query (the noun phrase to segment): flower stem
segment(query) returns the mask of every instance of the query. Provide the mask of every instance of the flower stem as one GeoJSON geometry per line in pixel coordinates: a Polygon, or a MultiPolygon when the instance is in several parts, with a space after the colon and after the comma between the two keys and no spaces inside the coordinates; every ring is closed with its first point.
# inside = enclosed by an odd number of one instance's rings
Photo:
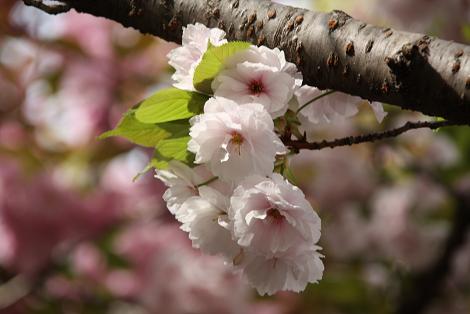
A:
{"type": "Polygon", "coordinates": [[[199,187],[207,185],[213,182],[218,179],[218,177],[214,177],[204,182],[197,185],[197,187],[199,187]]]}
{"type": "Polygon", "coordinates": [[[330,90],[316,97],[309,101],[305,104],[300,107],[296,112],[296,115],[303,109],[312,103],[318,100],[335,92],[335,90],[330,90]]]}

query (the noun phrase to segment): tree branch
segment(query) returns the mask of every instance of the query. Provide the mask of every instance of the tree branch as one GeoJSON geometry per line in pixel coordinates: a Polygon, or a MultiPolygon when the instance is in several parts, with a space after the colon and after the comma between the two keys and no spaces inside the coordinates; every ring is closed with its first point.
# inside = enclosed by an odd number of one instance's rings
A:
{"type": "Polygon", "coordinates": [[[24,0],[25,5],[35,7],[47,13],[52,14],[58,14],[68,12],[71,8],[68,4],[64,3],[56,4],[47,4],[42,0],[24,0]]]}
{"type": "Polygon", "coordinates": [[[404,125],[398,128],[378,133],[374,133],[356,136],[351,136],[330,141],[312,142],[308,142],[304,140],[285,140],[284,143],[287,146],[298,150],[302,149],[319,150],[326,148],[332,148],[342,146],[348,146],[368,142],[372,142],[388,138],[395,137],[410,130],[422,128],[436,129],[447,126],[458,125],[458,124],[447,121],[434,122],[426,121],[421,122],[408,122],[404,125]]]}
{"type": "MultiPolygon", "coordinates": [[[[423,35],[398,31],[388,28],[377,27],[354,19],[343,12],[319,13],[273,3],[268,0],[136,0],[62,0],[75,10],[112,19],[128,27],[133,27],[144,33],[149,33],[170,41],[181,42],[182,26],[192,23],[199,22],[211,27],[219,27],[226,31],[229,40],[246,40],[273,48],[278,47],[285,51],[287,59],[297,64],[304,75],[305,83],[324,89],[332,89],[359,96],[372,101],[379,101],[399,106],[404,109],[416,110],[429,115],[443,117],[451,121],[470,124],[470,47],[465,45],[423,35]]],[[[27,3],[34,0],[23,0],[27,3]]]]}

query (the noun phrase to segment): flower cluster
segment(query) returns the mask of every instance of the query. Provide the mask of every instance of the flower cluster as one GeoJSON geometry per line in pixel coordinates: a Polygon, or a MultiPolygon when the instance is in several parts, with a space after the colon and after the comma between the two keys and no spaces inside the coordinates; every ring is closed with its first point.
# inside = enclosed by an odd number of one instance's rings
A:
{"type": "MultiPolygon", "coordinates": [[[[182,46],[169,52],[170,63],[176,70],[172,77],[175,87],[189,92],[209,95],[202,105],[201,113],[190,118],[189,139],[185,148],[194,155],[194,167],[175,160],[170,161],[165,169],[158,169],[156,177],[164,182],[168,188],[163,197],[170,211],[181,224],[181,229],[188,233],[194,247],[208,254],[223,256],[231,266],[240,271],[260,294],[272,294],[280,290],[303,291],[307,284],[316,282],[322,278],[324,268],[317,244],[320,238],[321,220],[300,189],[289,182],[284,176],[289,150],[281,139],[287,136],[284,128],[287,123],[290,130],[297,128],[297,133],[307,129],[299,125],[334,121],[338,118],[346,118],[357,113],[358,100],[344,94],[344,104],[325,104],[321,107],[311,106],[304,110],[309,105],[307,97],[314,98],[323,92],[315,88],[302,85],[302,75],[294,64],[285,60],[284,51],[240,43],[227,43],[223,30],[207,28],[199,23],[184,28],[182,46]],[[201,89],[197,76],[209,74],[215,67],[220,67],[212,77],[203,77],[210,82],[210,88],[201,89]],[[217,56],[219,64],[213,63],[208,70],[199,70],[199,66],[208,61],[213,55],[217,56]]],[[[383,118],[378,111],[378,119],[383,118]]]]}

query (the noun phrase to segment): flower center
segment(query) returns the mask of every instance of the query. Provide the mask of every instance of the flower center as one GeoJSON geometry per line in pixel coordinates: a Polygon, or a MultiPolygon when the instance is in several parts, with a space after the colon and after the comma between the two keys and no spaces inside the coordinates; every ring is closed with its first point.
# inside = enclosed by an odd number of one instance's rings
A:
{"type": "Polygon", "coordinates": [[[267,212],[267,216],[272,218],[275,222],[279,223],[280,222],[284,219],[284,216],[280,213],[278,209],[274,208],[270,208],[267,212]]]}
{"type": "Polygon", "coordinates": [[[244,139],[242,135],[240,133],[236,132],[232,132],[232,136],[231,143],[237,145],[241,145],[243,143],[244,139]]]}
{"type": "Polygon", "coordinates": [[[248,88],[252,95],[256,95],[258,96],[262,93],[264,92],[264,86],[261,80],[259,79],[257,80],[253,80],[249,83],[248,88]]]}
{"type": "Polygon", "coordinates": [[[239,156],[241,153],[241,145],[244,141],[244,140],[243,136],[239,133],[235,131],[234,130],[231,134],[232,137],[230,141],[230,144],[234,145],[238,151],[239,156]]]}

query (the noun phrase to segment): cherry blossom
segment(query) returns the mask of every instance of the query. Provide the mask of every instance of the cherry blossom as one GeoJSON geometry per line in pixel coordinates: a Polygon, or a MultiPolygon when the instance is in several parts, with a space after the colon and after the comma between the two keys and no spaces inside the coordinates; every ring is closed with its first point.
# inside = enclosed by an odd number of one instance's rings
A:
{"type": "Polygon", "coordinates": [[[328,123],[351,117],[358,113],[357,104],[360,100],[360,98],[351,96],[340,92],[336,92],[330,95],[323,97],[308,105],[306,104],[315,98],[321,95],[325,92],[317,88],[306,85],[304,85],[297,90],[295,94],[298,105],[297,110],[306,105],[306,106],[299,111],[299,118],[302,124],[311,124],[328,123]]]}
{"type": "Polygon", "coordinates": [[[176,218],[183,223],[181,227],[182,230],[189,232],[189,237],[192,241],[193,247],[200,248],[203,252],[214,255],[218,254],[222,254],[231,260],[239,251],[239,248],[232,239],[230,229],[230,223],[228,219],[229,198],[216,190],[207,186],[203,186],[199,188],[199,196],[190,198],[182,205],[180,211],[183,214],[176,218]]]}
{"type": "Polygon", "coordinates": [[[188,25],[185,29],[183,26],[182,46],[171,51],[167,56],[169,59],[169,63],[176,71],[172,76],[173,86],[185,90],[194,91],[193,78],[195,69],[201,60],[209,44],[216,46],[219,46],[227,42],[224,38],[225,36],[225,32],[219,29],[215,28],[210,29],[199,23],[188,25]]]}
{"type": "Polygon", "coordinates": [[[246,286],[238,275],[234,273],[219,257],[204,255],[200,251],[193,249],[185,234],[179,230],[175,224],[156,221],[148,222],[135,222],[124,229],[114,241],[115,251],[129,262],[129,268],[113,269],[107,274],[106,286],[114,294],[137,300],[147,309],[146,313],[232,313],[250,313],[245,311],[246,303],[246,286]]]}
{"type": "Polygon", "coordinates": [[[275,173],[269,178],[258,176],[252,176],[245,179],[235,190],[231,199],[231,205],[229,214],[234,224],[234,235],[239,245],[251,251],[262,252],[268,256],[273,256],[277,253],[286,251],[294,247],[303,246],[313,246],[320,238],[320,219],[299,188],[291,184],[279,174],[275,173]]]}
{"type": "Polygon", "coordinates": [[[247,104],[241,107],[233,101],[220,97],[208,99],[205,105],[204,114],[193,117],[190,121],[192,125],[190,132],[191,139],[188,143],[188,150],[196,154],[195,164],[207,163],[208,168],[217,176],[223,180],[230,182],[240,180],[250,174],[268,175],[272,173],[276,154],[285,154],[286,148],[273,130],[274,126],[272,119],[260,104],[247,104]]]}
{"type": "Polygon", "coordinates": [[[248,49],[237,53],[228,60],[225,67],[214,80],[212,84],[212,88],[215,96],[222,96],[235,101],[240,104],[253,103],[253,102],[262,104],[271,115],[273,119],[284,115],[288,107],[288,103],[295,91],[302,84],[302,77],[294,64],[290,63],[285,60],[284,52],[276,48],[270,49],[264,46],[259,47],[253,46],[248,49]]]}
{"type": "MultiPolygon", "coordinates": [[[[340,92],[335,92],[330,95],[327,95],[316,100],[313,103],[307,104],[312,100],[326,92],[315,87],[304,85],[295,91],[296,102],[291,103],[291,108],[295,110],[301,109],[298,116],[303,128],[308,129],[308,126],[312,124],[331,123],[340,121],[354,116],[359,112],[358,107],[364,100],[359,97],[350,95],[340,92]],[[302,108],[305,104],[306,106],[302,108]]],[[[380,124],[387,114],[383,109],[382,103],[377,102],[369,103],[378,121],[380,124]]]]}
{"type": "Polygon", "coordinates": [[[2,237],[0,244],[0,260],[1,266],[30,275],[40,271],[57,252],[68,248],[77,241],[91,237],[101,232],[121,219],[121,211],[117,204],[115,195],[104,193],[85,197],[75,194],[72,190],[61,185],[47,172],[41,173],[30,180],[22,179],[18,165],[2,158],[2,165],[0,169],[0,233],[2,237]]]}
{"type": "Polygon", "coordinates": [[[178,211],[181,205],[190,197],[198,195],[197,186],[213,178],[213,175],[209,172],[205,166],[202,166],[191,168],[181,162],[173,160],[169,162],[169,167],[165,170],[156,170],[156,174],[155,177],[161,180],[168,188],[163,194],[163,198],[170,212],[175,215],[178,211]]]}
{"type": "Polygon", "coordinates": [[[259,294],[263,295],[266,294],[271,295],[281,290],[298,292],[303,291],[308,283],[317,283],[323,276],[324,266],[321,260],[322,255],[317,252],[318,247],[313,247],[306,250],[304,249],[295,247],[287,251],[278,253],[272,256],[259,255],[255,253],[246,255],[246,260],[243,265],[243,273],[251,285],[255,287],[259,294]]]}

